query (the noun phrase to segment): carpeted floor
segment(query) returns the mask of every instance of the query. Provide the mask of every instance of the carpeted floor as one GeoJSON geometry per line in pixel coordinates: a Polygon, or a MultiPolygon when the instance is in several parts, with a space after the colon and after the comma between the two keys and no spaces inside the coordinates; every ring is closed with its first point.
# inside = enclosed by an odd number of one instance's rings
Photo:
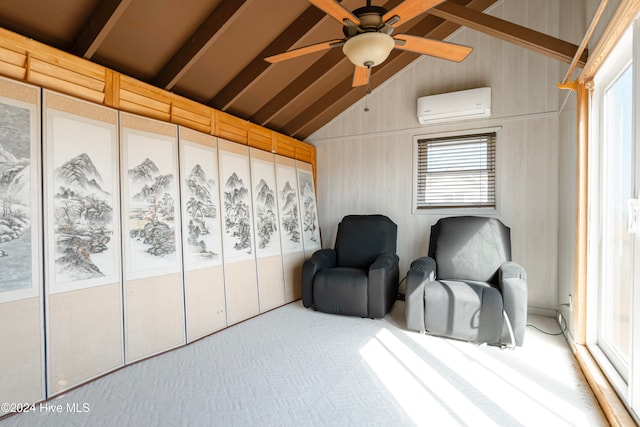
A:
{"type": "MultiPolygon", "coordinates": [[[[524,346],[511,351],[423,335],[407,331],[404,326],[404,302],[398,301],[386,319],[373,320],[324,314],[303,308],[301,302],[295,302],[222,331],[195,343],[125,368],[69,392],[42,405],[61,405],[61,413],[52,413],[41,407],[34,412],[15,415],[0,421],[0,427],[19,426],[273,426],[336,425],[360,426],[449,425],[474,426],[603,426],[607,424],[563,337],[547,335],[528,327],[524,346]]],[[[548,331],[557,333],[560,329],[554,319],[532,316],[528,322],[548,331]]]]}

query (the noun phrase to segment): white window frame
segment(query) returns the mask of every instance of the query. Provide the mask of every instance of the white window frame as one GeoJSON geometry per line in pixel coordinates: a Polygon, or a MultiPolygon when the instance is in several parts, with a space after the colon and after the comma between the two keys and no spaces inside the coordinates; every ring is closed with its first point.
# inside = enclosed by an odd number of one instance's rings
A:
{"type": "MultiPolygon", "coordinates": [[[[624,379],[598,345],[598,285],[601,272],[599,255],[600,249],[601,214],[599,206],[602,190],[600,181],[596,178],[597,182],[588,186],[589,203],[588,222],[587,302],[586,331],[587,347],[601,369],[625,404],[633,410],[637,417],[640,411],[640,341],[636,338],[640,335],[640,317],[637,311],[640,301],[640,273],[636,267],[634,271],[634,282],[632,292],[635,309],[632,313],[631,326],[635,339],[632,336],[628,381],[624,379]]],[[[589,181],[603,174],[600,167],[602,154],[602,130],[603,113],[601,105],[605,88],[620,75],[623,68],[627,66],[630,56],[633,63],[633,75],[634,95],[633,104],[634,130],[634,147],[640,146],[640,78],[640,22],[635,20],[633,34],[630,38],[621,37],[621,42],[615,47],[594,78],[595,87],[590,105],[589,154],[589,181]]],[[[635,266],[640,265],[640,253],[638,249],[640,241],[636,236],[633,254],[635,266]]],[[[640,174],[636,173],[634,184],[634,194],[638,194],[640,187],[640,174]]],[[[634,149],[635,164],[640,164],[640,151],[634,149]]]]}
{"type": "Polygon", "coordinates": [[[499,180],[501,152],[501,135],[502,127],[492,127],[488,128],[478,128],[417,135],[413,136],[413,151],[412,155],[413,163],[412,194],[412,214],[427,215],[495,215],[499,213],[500,200],[501,202],[499,180]],[[486,134],[489,133],[496,133],[495,148],[495,207],[454,207],[432,208],[418,208],[417,200],[418,194],[418,163],[419,141],[426,139],[433,139],[455,137],[463,137],[475,134],[486,134]]]}

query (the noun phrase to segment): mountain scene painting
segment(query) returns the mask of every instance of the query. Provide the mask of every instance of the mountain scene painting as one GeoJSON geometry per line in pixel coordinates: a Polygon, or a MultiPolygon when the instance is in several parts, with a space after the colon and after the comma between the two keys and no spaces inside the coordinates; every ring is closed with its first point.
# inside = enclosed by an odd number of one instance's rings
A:
{"type": "Polygon", "coordinates": [[[150,257],[161,258],[176,253],[175,229],[175,201],[171,191],[174,184],[174,176],[170,173],[162,173],[151,159],[145,158],[141,163],[128,170],[128,175],[131,193],[129,217],[130,228],[129,233],[130,239],[138,243],[138,253],[146,254],[150,257]]]}
{"type": "Polygon", "coordinates": [[[186,170],[183,185],[183,192],[184,232],[186,240],[185,251],[185,261],[187,265],[194,265],[204,263],[219,263],[221,250],[217,182],[211,177],[217,175],[215,154],[208,150],[185,145],[184,150],[184,165],[186,170]]]}
{"type": "Polygon", "coordinates": [[[288,247],[298,247],[301,242],[297,192],[295,188],[288,179],[280,191],[280,207],[281,222],[284,235],[289,242],[288,247]]]}
{"type": "Polygon", "coordinates": [[[305,249],[317,248],[321,246],[319,230],[316,201],[312,174],[303,170],[298,170],[298,177],[302,218],[303,241],[305,249]]]}
{"type": "Polygon", "coordinates": [[[249,191],[243,180],[239,178],[234,171],[227,179],[225,183],[224,192],[225,226],[225,233],[233,239],[233,249],[250,254],[252,250],[251,233],[249,197],[249,191]]]}
{"type": "Polygon", "coordinates": [[[256,185],[254,195],[255,202],[256,228],[256,233],[257,245],[259,250],[270,249],[276,245],[274,237],[278,239],[277,230],[277,215],[276,196],[275,192],[267,183],[264,179],[260,179],[259,183],[256,185]]]}
{"type": "Polygon", "coordinates": [[[7,104],[0,102],[0,203],[2,207],[0,214],[0,279],[0,293],[4,292],[28,289],[33,288],[32,271],[32,215],[36,213],[32,212],[31,151],[31,134],[30,130],[31,114],[30,109],[7,104]]]}
{"type": "Polygon", "coordinates": [[[49,130],[48,153],[53,159],[53,170],[48,174],[49,202],[52,209],[48,216],[54,234],[49,241],[49,253],[53,254],[55,285],[84,281],[100,282],[102,278],[110,278],[118,273],[117,260],[118,252],[115,246],[118,242],[117,214],[114,210],[117,195],[114,182],[117,175],[114,171],[115,159],[115,127],[108,128],[56,115],[52,112],[52,126],[49,130]]]}
{"type": "Polygon", "coordinates": [[[143,276],[179,271],[180,267],[179,232],[176,228],[176,224],[179,219],[177,184],[177,143],[175,138],[125,128],[123,134],[125,146],[127,184],[125,200],[125,206],[127,222],[127,268],[129,273],[143,273],[143,276]]]}

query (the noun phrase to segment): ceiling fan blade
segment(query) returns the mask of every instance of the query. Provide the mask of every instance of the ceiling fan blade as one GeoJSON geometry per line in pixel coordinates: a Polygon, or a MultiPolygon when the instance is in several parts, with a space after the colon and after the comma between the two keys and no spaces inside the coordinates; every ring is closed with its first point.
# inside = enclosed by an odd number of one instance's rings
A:
{"type": "Polygon", "coordinates": [[[460,62],[466,58],[472,51],[471,47],[420,37],[403,34],[394,36],[396,43],[395,48],[408,51],[419,53],[453,61],[460,62]]]}
{"type": "Polygon", "coordinates": [[[405,23],[420,14],[443,2],[443,0],[405,0],[397,6],[389,11],[382,17],[382,21],[385,23],[395,16],[399,18],[397,21],[389,23],[388,25],[394,28],[405,23]]]}
{"type": "Polygon", "coordinates": [[[309,0],[309,2],[316,6],[327,14],[340,22],[345,25],[349,25],[349,22],[359,27],[360,23],[360,20],[348,10],[334,0],[309,0]]]}
{"type": "Polygon", "coordinates": [[[265,60],[271,63],[276,63],[308,54],[344,45],[344,40],[340,39],[336,39],[315,44],[291,50],[267,57],[266,56],[265,60]]]}
{"type": "Polygon", "coordinates": [[[365,67],[356,66],[355,68],[352,87],[357,87],[366,85],[369,81],[371,70],[371,68],[365,67]]]}

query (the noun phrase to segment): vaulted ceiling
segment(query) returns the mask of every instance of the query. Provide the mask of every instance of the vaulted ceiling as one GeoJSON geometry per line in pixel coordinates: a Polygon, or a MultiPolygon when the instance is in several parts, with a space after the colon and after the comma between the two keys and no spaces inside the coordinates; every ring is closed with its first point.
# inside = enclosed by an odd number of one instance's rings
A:
{"type": "MultiPolygon", "coordinates": [[[[328,122],[365,95],[366,87],[351,88],[354,68],[339,47],[274,64],[266,62],[265,57],[291,49],[343,37],[342,24],[305,0],[2,0],[0,4],[0,26],[25,36],[108,67],[119,72],[290,136],[303,139],[328,122]]],[[[396,32],[442,40],[464,25],[568,63],[573,59],[578,47],[558,39],[481,13],[497,0],[449,0],[400,26],[396,32]]],[[[416,59],[419,54],[395,49],[385,62],[373,68],[370,82],[372,90],[416,59]]],[[[398,5],[402,0],[373,0],[372,4],[388,10],[398,5]]],[[[352,11],[365,5],[366,0],[344,0],[340,4],[352,11]]],[[[582,65],[586,60],[586,51],[577,62],[582,65]]]]}

